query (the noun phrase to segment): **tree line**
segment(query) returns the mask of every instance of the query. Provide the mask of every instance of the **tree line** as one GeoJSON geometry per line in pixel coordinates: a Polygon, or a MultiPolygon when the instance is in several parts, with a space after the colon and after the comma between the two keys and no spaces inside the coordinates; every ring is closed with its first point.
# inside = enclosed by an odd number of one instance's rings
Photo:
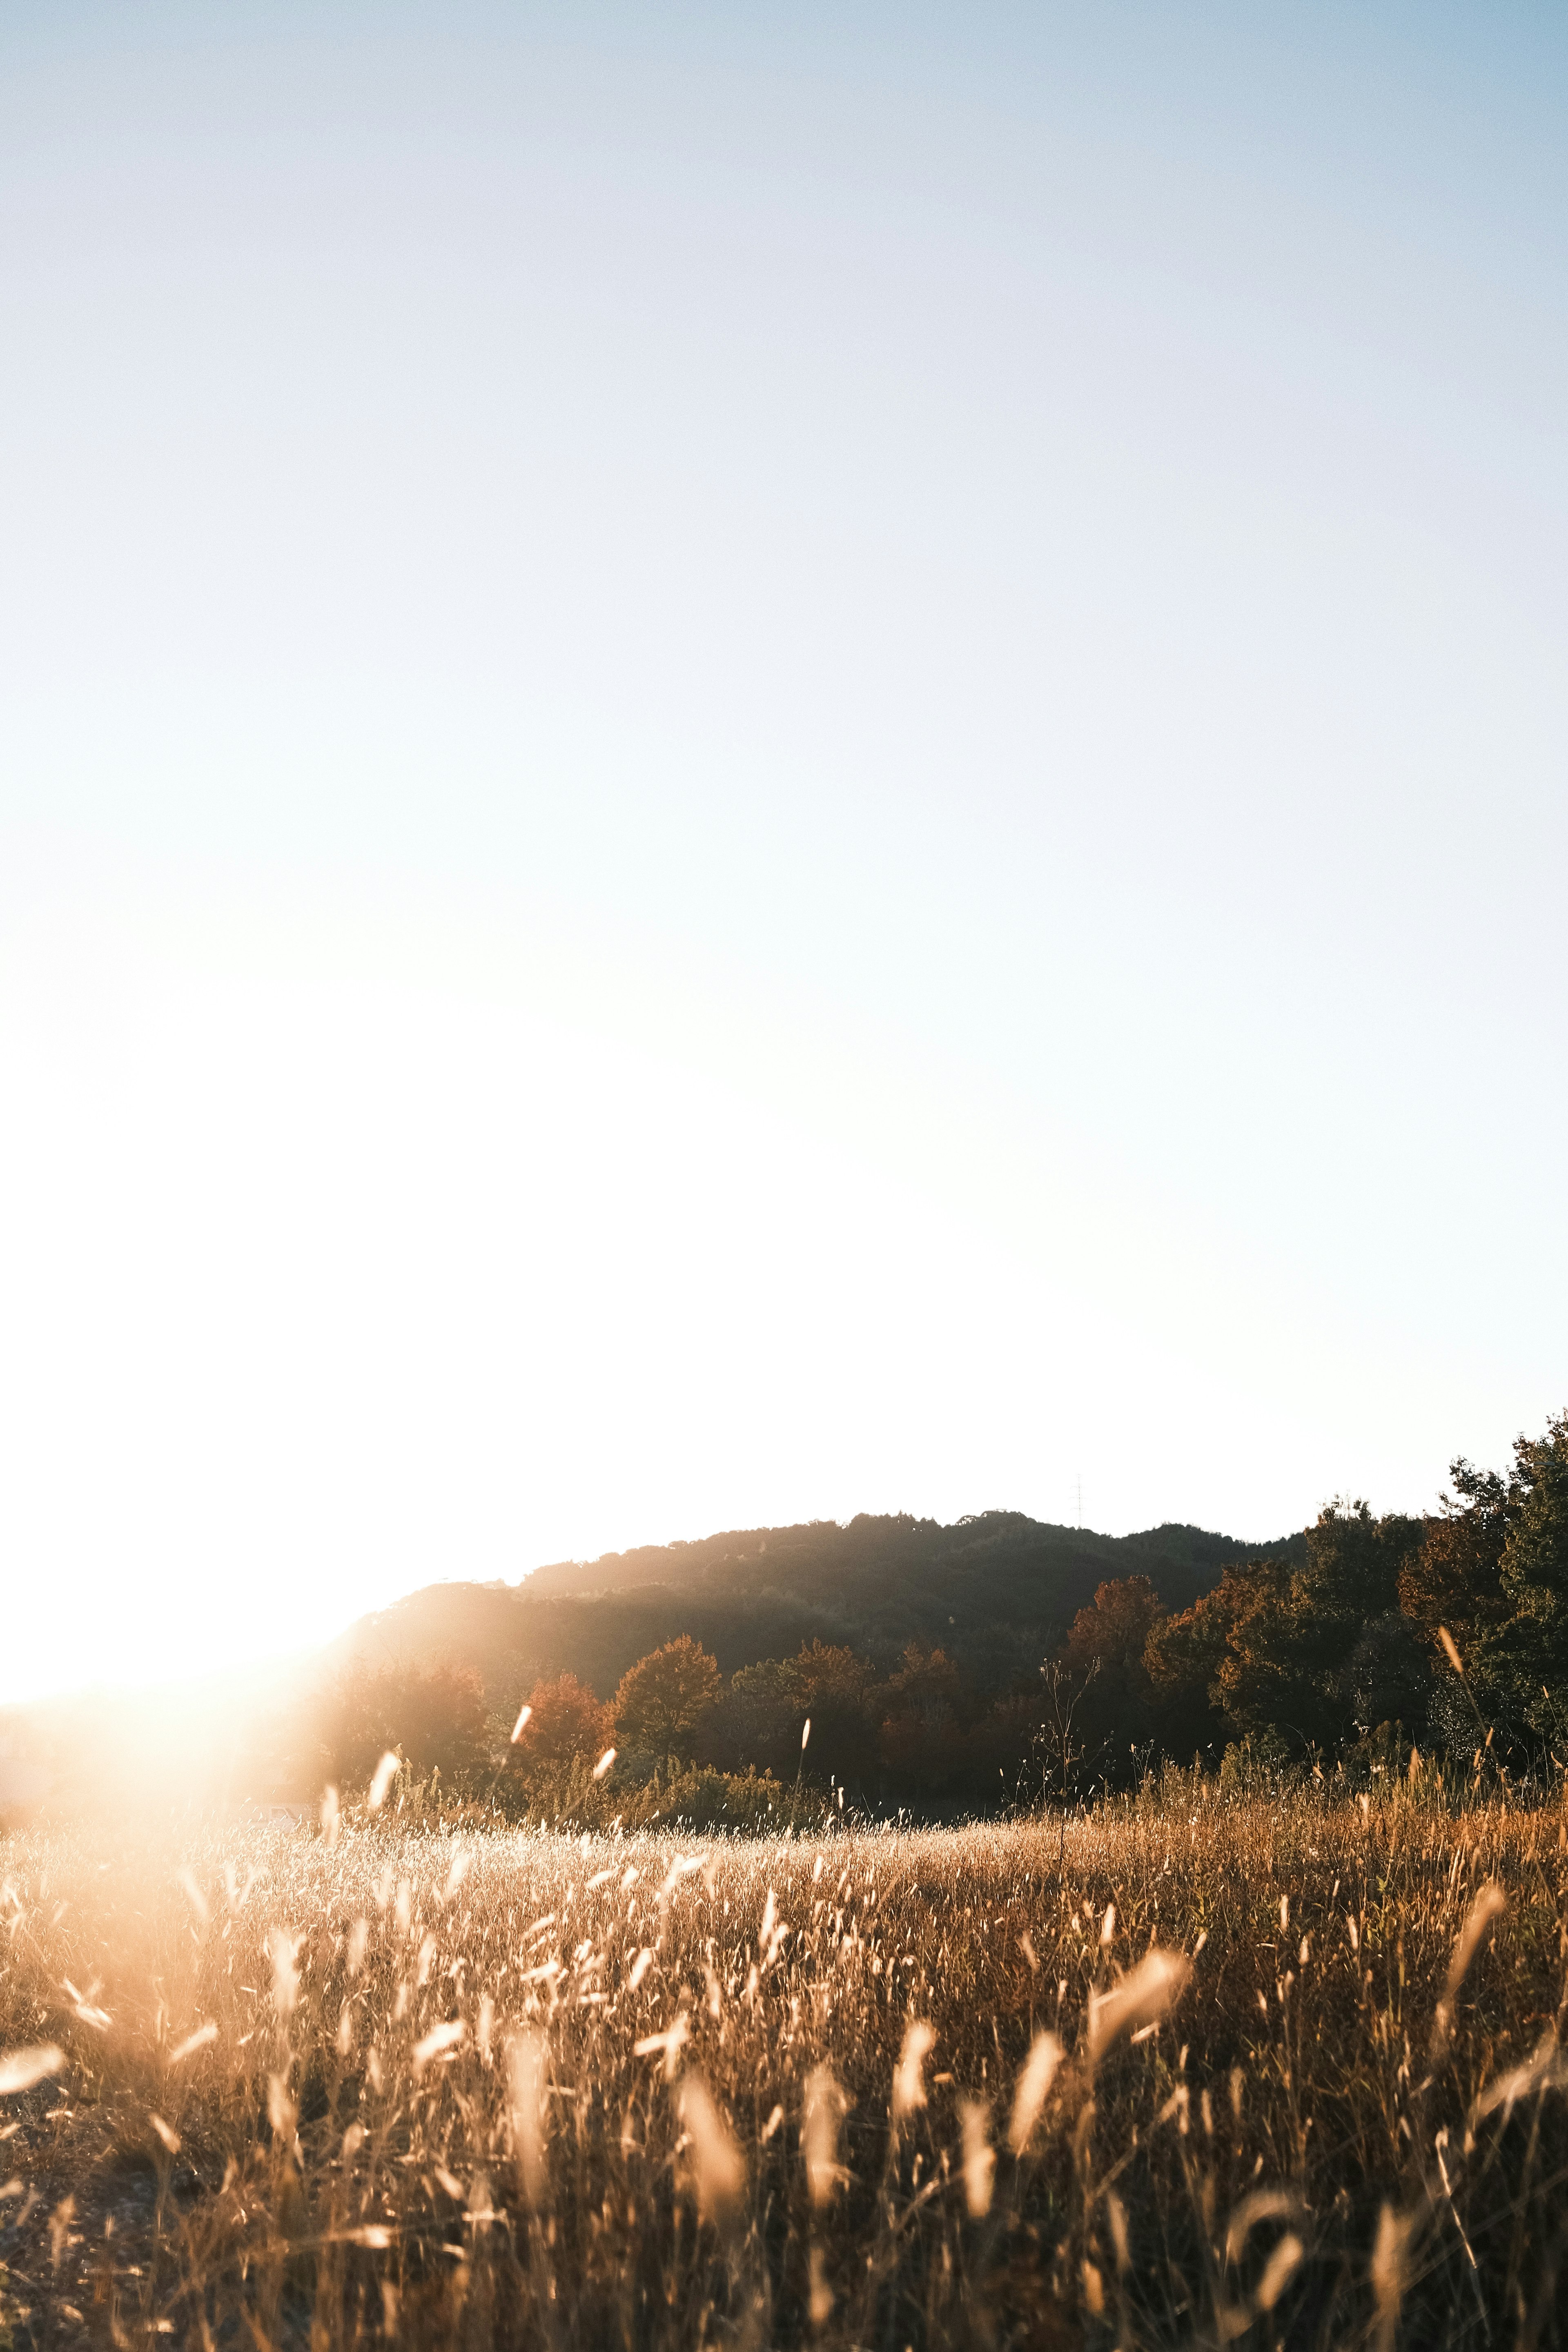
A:
{"type": "Polygon", "coordinates": [[[1386,1765],[1414,1744],[1458,1757],[1478,1749],[1517,1765],[1568,1751],[1568,1412],[1535,1438],[1520,1437],[1505,1471],[1452,1464],[1449,1492],[1431,1515],[1374,1514],[1364,1500],[1331,1502],[1299,1542],[1224,1566],[1215,1584],[1183,1607],[1168,1608],[1146,1572],[1105,1579],[1046,1654],[1003,1680],[982,1678],[938,1643],[911,1638],[890,1672],[849,1643],[809,1639],[792,1655],[747,1664],[726,1676],[703,1643],[685,1633],[656,1645],[603,1697],[571,1670],[537,1679],[510,1735],[487,1706],[483,1676],[468,1664],[351,1666],[327,1692],[318,1727],[322,1771],[353,1787],[393,1748],[414,1775],[437,1774],[510,1811],[549,1810],[614,1749],[605,1801],[679,1767],[721,1785],[739,1778],[886,1808],[983,1810],[1130,1781],[1163,1759],[1222,1769],[1243,1755],[1274,1766],[1386,1765]]]}

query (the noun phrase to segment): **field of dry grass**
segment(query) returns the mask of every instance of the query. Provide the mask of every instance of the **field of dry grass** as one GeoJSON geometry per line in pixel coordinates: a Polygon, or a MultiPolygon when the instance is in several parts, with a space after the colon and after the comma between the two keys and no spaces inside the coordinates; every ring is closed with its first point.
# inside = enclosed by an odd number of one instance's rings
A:
{"type": "Polygon", "coordinates": [[[212,1828],[137,1841],[108,1829],[0,1840],[0,2345],[283,2345],[826,2346],[1563,2344],[1558,2267],[1568,2281],[1568,2062],[1557,2055],[1568,1926],[1564,1813],[1492,1803],[1460,1811],[1403,1789],[1368,1806],[1290,1797],[1224,1801],[1214,1786],[1170,1780],[1163,1796],[1055,1822],[687,1843],[668,1835],[402,1832],[379,1818],[345,1816],[334,1833],[212,1828]]]}

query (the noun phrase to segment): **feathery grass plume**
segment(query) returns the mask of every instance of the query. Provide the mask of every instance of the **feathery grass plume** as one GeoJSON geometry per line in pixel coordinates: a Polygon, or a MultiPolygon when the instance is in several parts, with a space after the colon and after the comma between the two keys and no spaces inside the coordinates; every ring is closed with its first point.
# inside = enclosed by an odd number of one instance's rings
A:
{"type": "Polygon", "coordinates": [[[521,1707],[510,1736],[510,1744],[517,1744],[532,1714],[532,1709],[530,1704],[525,1703],[521,1707]]]}
{"type": "Polygon", "coordinates": [[[1119,2275],[1124,2276],[1130,2266],[1129,2237],[1125,2208],[1114,2189],[1108,2189],[1104,2198],[1119,2275]]]}
{"type": "Polygon", "coordinates": [[[506,2049],[509,2119],[513,2154],[521,2172],[525,2197],[536,2211],[544,2204],[546,2189],[544,2080],[547,2053],[543,2036],[531,2028],[510,2037],[506,2049]]]}
{"type": "Polygon", "coordinates": [[[1489,1880],[1479,1889],[1453,1949],[1443,1998],[1436,2006],[1430,2051],[1435,2057],[1444,2050],[1452,2029],[1454,2003],[1480,1942],[1490,1924],[1507,1908],[1507,1898],[1495,1880],[1489,1880]]]}
{"type": "Polygon", "coordinates": [[[20,2048],[0,2054],[0,2097],[25,2092],[60,2069],[65,2063],[65,2053],[57,2045],[50,2043],[20,2048]]]}
{"type": "Polygon", "coordinates": [[[170,2155],[180,2154],[182,2144],[181,2136],[155,2111],[150,2111],[149,2119],[156,2135],[170,2155]]]}
{"type": "Polygon", "coordinates": [[[208,1923],[210,1915],[207,1901],[189,1864],[181,1867],[176,1874],[176,1881],[185,1895],[200,1924],[205,1927],[208,1923]]]}
{"type": "Polygon", "coordinates": [[[1399,2315],[1407,2281],[1407,2246],[1413,2225],[1413,2216],[1396,2215],[1390,2203],[1383,2203],[1371,2265],[1371,2279],[1376,2304],[1375,2342],[1379,2352],[1394,2352],[1399,2315]]]}
{"type": "Polygon", "coordinates": [[[280,1927],[274,1927],[268,1933],[268,1948],[273,1973],[273,2003],[279,2015],[285,2017],[291,2015],[297,2003],[299,1991],[297,1957],[303,1937],[289,1937],[280,1927]]]}
{"type": "Polygon", "coordinates": [[[395,1752],[389,1749],[383,1754],[373,1775],[367,1793],[367,1804],[371,1811],[378,1810],[384,1801],[394,1778],[399,1769],[401,1760],[395,1752]]]}
{"type": "MultiPolygon", "coordinates": [[[[1300,2333],[1374,2347],[1379,2205],[1416,2216],[1401,2255],[1397,2340],[1456,2333],[1503,2351],[1554,2293],[1547,2273],[1561,2202],[1552,2159],[1568,2034],[1535,2048],[1561,1990],[1559,1885],[1568,1811],[1555,1788],[1506,1799],[1437,1790],[1430,1759],[1385,1859],[1388,1780],[1372,1825],[1379,1877],[1363,1917],[1358,1890],[1371,1857],[1353,1790],[1270,1791],[1266,1801],[1195,1777],[1070,1822],[1060,1891],[1036,1824],[714,1836],[705,1879],[682,1875],[694,1835],[674,1803],[646,1825],[556,1828],[363,1813],[363,1775],[334,1852],[232,1824],[170,1832],[162,1865],[47,1832],[0,1852],[0,2066],[57,2011],[79,2037],[61,2073],[0,2107],[0,2220],[39,2240],[38,2284],[48,2284],[46,2218],[130,2123],[170,2185],[152,2109],[194,2146],[221,2147],[200,2226],[166,2234],[149,2262],[154,2214],[115,2211],[115,2271],[142,2264],[135,2331],[205,2310],[216,2345],[247,2332],[247,2254],[281,2281],[291,2258],[347,2264],[355,2325],[340,2326],[336,2284],[320,2352],[381,2323],[379,2273],[405,2286],[402,2352],[424,2352],[474,2326],[595,2345],[647,2278],[672,2342],[721,2294],[730,2332],[757,2352],[786,2315],[806,2347],[928,2336],[932,2343],[1001,2341],[1060,2294],[1107,2343],[1242,2343],[1300,2333]],[[1364,1984],[1404,1935],[1405,2017],[1431,2016],[1479,1887],[1509,1893],[1454,2001],[1453,2046],[1483,2017],[1447,2154],[1394,2001],[1364,1984]],[[1170,2007],[1144,2064],[1119,2013],[1152,1934],[1194,1957],[1199,1922],[1231,1899],[1258,1933],[1210,1931],[1216,2003],[1194,2052],[1176,2050],[1190,2011],[1170,2007]],[[1311,1958],[1287,2002],[1293,2081],[1272,2063],[1228,2074],[1260,1987],[1278,2028],[1277,1976],[1310,1931],[1311,1958]],[[708,2188],[684,2082],[700,2080],[745,2167],[732,2211],[708,2188]],[[509,2036],[537,2032],[532,2200],[510,2123],[509,2036]],[[113,2004],[112,2100],[75,2076],[90,2030],[70,2007],[113,2004]],[[511,2207],[520,2261],[516,2304],[489,2304],[490,2210],[511,2207]],[[929,2103],[892,2121],[898,2071],[912,2021],[936,2037],[912,2071],[929,2103]],[[285,2021],[272,2007],[269,1934],[303,1938],[285,2021]],[[808,2072],[829,2068],[853,2098],[804,2128],[808,2072]],[[769,2200],[787,2300],[744,2235],[769,2200]],[[1387,2125],[1405,2112],[1421,2137],[1396,2191],[1387,2125]],[[688,2006],[690,2040],[668,2095],[654,2074],[688,2006]],[[187,1860],[213,1910],[205,1934],[175,1877],[187,1860]],[[444,2021],[468,2030],[415,2070],[421,2039],[444,2021]],[[1250,2170],[1260,2149],[1293,2150],[1289,2181],[1250,2170]],[[1062,2229],[996,2229],[990,2216],[1062,2217],[1062,2229]],[[455,1851],[473,1867],[444,1910],[437,1906],[455,1851]],[[747,2001],[747,1968],[793,1929],[747,2001]],[[1058,1933],[1084,1970],[1058,1990],[1058,1933]],[[1108,1954],[1098,1945],[1113,1887],[1119,1927],[1108,1954]],[[405,1934],[395,1929],[392,1895],[405,1873],[405,1934]]],[[[56,2294],[84,2309],[107,2257],[96,2225],[63,2252],[56,2294]]]]}
{"type": "Polygon", "coordinates": [[[471,1864],[471,1853],[466,1845],[458,1845],[454,1851],[447,1876],[440,1899],[443,1906],[450,1903],[467,1875],[471,1864]]]}
{"type": "Polygon", "coordinates": [[[921,2072],[923,2061],[936,2042],[934,2031],[928,2021],[913,2020],[905,2030],[899,2061],[893,2074],[891,2108],[895,2123],[926,2104],[927,2095],[921,2072]]]}
{"type": "Polygon", "coordinates": [[[455,2020],[437,2024],[424,2035],[415,2045],[412,2055],[415,2071],[418,2073],[435,2057],[458,2046],[466,2038],[467,2027],[462,2020],[455,2020]]]}
{"type": "Polygon", "coordinates": [[[1304,2250],[1301,2240],[1292,2232],[1287,2232],[1275,2246],[1268,2260],[1257,2288],[1254,2300],[1259,2311],[1268,2312],[1272,2310],[1303,2256],[1304,2250]]]}
{"type": "Polygon", "coordinates": [[[341,1816],[339,1792],[335,1785],[329,1783],[324,1789],[320,1810],[321,1827],[323,1839],[329,1850],[335,1846],[338,1839],[341,1816]]]}
{"type": "Polygon", "coordinates": [[[1291,2219],[1302,2210],[1300,2198],[1284,2189],[1270,2189],[1255,2191],[1244,2197],[1233,2210],[1227,2224],[1224,2254],[1227,2264],[1235,2264],[1243,2253],[1249,2233],[1261,2221],[1291,2219]]]}
{"type": "Polygon", "coordinates": [[[48,2224],[52,2269],[58,2273],[76,2211],[76,2200],[74,2195],[68,2194],[56,2208],[48,2224]]]}
{"type": "Polygon", "coordinates": [[[990,2210],[995,2158],[989,2139],[989,2107],[985,2102],[966,2098],[960,2102],[963,2178],[967,2210],[972,2218],[983,2219],[990,2210]]]}
{"type": "Polygon", "coordinates": [[[1472,2126],[1500,2107],[1510,2109],[1521,2098],[1539,2090],[1568,2086],[1568,2056],[1563,2053],[1554,2030],[1549,2027],[1530,2060],[1490,2084],[1470,2111],[1472,2126]]]}
{"type": "Polygon", "coordinates": [[[665,2032],[643,2037],[633,2045],[633,2055],[643,2056],[662,2053],[664,2060],[664,2076],[667,2082],[673,2082],[678,2072],[679,2053],[690,2038],[689,2012],[683,2007],[678,2012],[670,2027],[665,2032]]]}
{"type": "Polygon", "coordinates": [[[348,1936],[345,1951],[345,1969],[351,1980],[357,1976],[363,1963],[369,1935],[369,1921],[363,1916],[354,1920],[348,1936]]]}
{"type": "Polygon", "coordinates": [[[635,1993],[653,1965],[654,1954],[650,1948],[643,1947],[637,1954],[627,1975],[627,1990],[635,1993]]]}
{"type": "Polygon", "coordinates": [[[608,1773],[615,1762],[617,1751],[615,1747],[610,1747],[602,1753],[593,1769],[592,1779],[596,1781],[601,1780],[608,1773]]]}
{"type": "Polygon", "coordinates": [[[268,2123],[275,2139],[289,2147],[294,2140],[297,2124],[297,2111],[289,2092],[285,2076],[272,2073],[268,2077],[268,2123]]]}
{"type": "Polygon", "coordinates": [[[678,2111],[689,2140],[700,2217],[716,2220],[732,2209],[745,2183],[745,2165],[740,2150],[701,2077],[694,2073],[683,2077],[678,2099],[678,2111]]]}
{"type": "Polygon", "coordinates": [[[807,1717],[804,1723],[801,1739],[801,1748],[803,1755],[808,1742],[812,1726],[811,1718],[807,1717]]]}
{"type": "Polygon", "coordinates": [[[1438,1639],[1456,1674],[1463,1676],[1464,1670],[1459,1652],[1451,1634],[1446,1626],[1439,1625],[1437,1629],[1438,1639]]]}
{"type": "Polygon", "coordinates": [[[823,2249],[814,2243],[809,2250],[808,2267],[808,2315],[812,2326],[817,2329],[825,2325],[834,2307],[835,2297],[826,2281],[823,2249]]]}
{"type": "Polygon", "coordinates": [[[1184,1955],[1155,1947],[1112,1990],[1090,2000],[1088,2026],[1088,2043],[1091,2063],[1123,2034],[1161,2020],[1184,1990],[1191,1975],[1191,1964],[1184,1955]]]}
{"type": "Polygon", "coordinates": [[[802,2143],[811,2203],[818,2209],[830,2203],[839,2185],[849,2177],[837,2159],[840,2126],[847,2104],[843,2091],[831,2069],[824,2063],[812,2068],[805,2085],[805,2116],[802,2143]]]}
{"type": "Polygon", "coordinates": [[[1018,2079],[1008,2134],[1009,2145],[1016,2156],[1022,2154],[1031,2139],[1065,2052],[1058,2035],[1048,2029],[1037,2032],[1018,2079]]]}

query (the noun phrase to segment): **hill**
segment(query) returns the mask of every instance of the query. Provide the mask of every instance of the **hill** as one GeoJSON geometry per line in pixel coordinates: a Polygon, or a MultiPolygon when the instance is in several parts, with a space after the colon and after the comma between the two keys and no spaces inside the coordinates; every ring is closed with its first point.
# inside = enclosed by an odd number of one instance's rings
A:
{"type": "Polygon", "coordinates": [[[789,1656],[812,1639],[851,1644],[887,1672],[911,1640],[942,1647],[982,1686],[1001,1687],[1038,1659],[1104,1580],[1147,1574],[1168,1606],[1184,1609],[1217,1581],[1224,1568],[1248,1559],[1297,1558],[1301,1535],[1256,1544],[1173,1523],[1121,1538],[1036,1521],[1020,1513],[990,1511],[947,1525],[902,1514],[726,1532],[700,1539],[542,1566],[515,1586],[454,1582],[428,1586],[358,1622],[331,1646],[335,1658],[452,1660],[478,1669],[492,1705],[502,1710],[540,1677],[570,1669],[607,1698],[629,1664],[682,1632],[701,1640],[727,1675],[762,1658],[789,1656]]]}

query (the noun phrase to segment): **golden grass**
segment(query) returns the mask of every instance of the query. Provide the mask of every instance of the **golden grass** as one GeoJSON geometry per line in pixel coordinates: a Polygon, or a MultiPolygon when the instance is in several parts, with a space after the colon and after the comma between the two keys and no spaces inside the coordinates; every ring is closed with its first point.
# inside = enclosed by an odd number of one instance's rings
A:
{"type": "Polygon", "coordinates": [[[499,1832],[415,1834],[347,1806],[319,1833],[214,1828],[135,1843],[89,1830],[0,1841],[0,2342],[235,2345],[823,2346],[1562,2343],[1555,2275],[1568,2247],[1561,2018],[1568,1839],[1558,1810],[1447,1809],[1402,1791],[1367,1807],[1295,1798],[1237,1801],[1171,1775],[1162,1800],[1112,1805],[1068,1824],[1060,1881],[1057,1822],[737,1841],[499,1832]]]}

